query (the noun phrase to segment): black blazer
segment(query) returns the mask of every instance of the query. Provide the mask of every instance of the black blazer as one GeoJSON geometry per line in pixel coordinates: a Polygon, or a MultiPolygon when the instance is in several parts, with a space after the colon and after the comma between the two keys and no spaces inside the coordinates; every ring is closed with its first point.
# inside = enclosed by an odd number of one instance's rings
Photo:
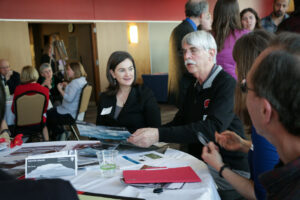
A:
{"type": "Polygon", "coordinates": [[[10,94],[13,94],[15,90],[15,89],[19,84],[20,86],[20,74],[18,72],[14,71],[13,72],[13,73],[8,81],[6,81],[7,86],[8,85],[10,92],[10,94]]]}
{"type": "Polygon", "coordinates": [[[97,116],[96,125],[114,126],[118,126],[125,127],[132,133],[136,130],[140,128],[149,127],[158,127],[161,125],[161,121],[160,110],[157,103],[155,98],[151,90],[144,86],[137,86],[133,86],[129,94],[128,98],[117,119],[114,119],[114,115],[116,106],[116,95],[109,95],[105,92],[100,94],[100,99],[98,103],[97,116]],[[110,113],[104,114],[102,113],[104,108],[111,108],[110,113]]]}

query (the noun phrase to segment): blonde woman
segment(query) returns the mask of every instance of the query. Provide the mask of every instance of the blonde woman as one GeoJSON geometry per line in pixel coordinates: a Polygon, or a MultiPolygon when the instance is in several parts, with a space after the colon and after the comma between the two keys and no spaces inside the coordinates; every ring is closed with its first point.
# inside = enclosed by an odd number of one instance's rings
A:
{"type": "Polygon", "coordinates": [[[47,125],[48,129],[52,131],[54,139],[59,136],[64,132],[62,125],[68,124],[74,120],[75,120],[76,114],[78,107],[80,96],[82,89],[87,82],[86,77],[87,75],[81,63],[79,62],[72,62],[67,64],[66,71],[67,78],[70,80],[70,84],[64,83],[60,83],[56,86],[58,90],[63,97],[62,105],[55,108],[50,109],[47,113],[47,125]]]}
{"type": "MultiPolygon", "coordinates": [[[[37,71],[34,67],[30,66],[24,66],[22,70],[20,77],[21,84],[16,87],[14,94],[12,106],[12,111],[14,114],[14,106],[16,98],[26,92],[31,91],[36,91],[41,93],[45,95],[46,97],[46,103],[44,111],[44,115],[47,111],[47,110],[49,99],[49,89],[46,88],[37,83],[37,81],[39,77],[39,75],[37,71]]],[[[33,130],[37,130],[39,127],[40,129],[39,125],[35,125],[33,124],[32,126],[28,126],[20,128],[20,130],[15,130],[15,134],[22,133],[26,136],[30,134],[33,130]]],[[[47,141],[49,140],[48,131],[46,125],[45,127],[46,120],[45,116],[44,118],[43,116],[43,123],[44,121],[43,128],[43,132],[44,140],[47,141]]],[[[27,95],[31,95],[30,93],[27,95]]]]}

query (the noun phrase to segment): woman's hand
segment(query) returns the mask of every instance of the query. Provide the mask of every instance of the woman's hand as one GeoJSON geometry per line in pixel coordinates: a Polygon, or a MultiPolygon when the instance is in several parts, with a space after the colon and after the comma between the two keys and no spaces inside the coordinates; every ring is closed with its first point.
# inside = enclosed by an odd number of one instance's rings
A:
{"type": "Polygon", "coordinates": [[[52,87],[51,82],[52,84],[52,79],[45,79],[42,85],[48,87],[50,90],[52,87]]]}
{"type": "Polygon", "coordinates": [[[215,132],[215,139],[218,144],[220,144],[220,146],[229,151],[241,151],[247,153],[249,150],[251,146],[251,142],[246,140],[245,140],[238,135],[234,132],[226,130],[220,134],[217,132],[215,132]]]}

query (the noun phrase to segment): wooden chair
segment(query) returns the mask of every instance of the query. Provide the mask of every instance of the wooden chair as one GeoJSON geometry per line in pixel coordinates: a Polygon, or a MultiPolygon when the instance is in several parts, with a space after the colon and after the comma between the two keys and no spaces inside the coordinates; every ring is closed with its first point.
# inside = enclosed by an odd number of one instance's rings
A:
{"type": "Polygon", "coordinates": [[[16,97],[14,105],[15,117],[15,134],[22,133],[23,133],[24,137],[28,137],[31,141],[35,138],[33,137],[38,137],[39,139],[43,138],[42,134],[43,124],[43,115],[46,104],[47,99],[45,95],[44,94],[37,91],[28,91],[16,97]]]}
{"type": "Polygon", "coordinates": [[[80,100],[79,102],[77,111],[76,116],[74,122],[73,121],[70,125],[70,128],[72,132],[76,138],[77,140],[81,140],[79,138],[77,129],[76,124],[77,119],[79,114],[85,112],[87,112],[86,111],[88,107],[89,102],[91,95],[92,90],[92,86],[91,86],[87,84],[82,88],[81,96],[80,94],[80,100]],[[76,131],[75,129],[76,127],[76,131]]]}

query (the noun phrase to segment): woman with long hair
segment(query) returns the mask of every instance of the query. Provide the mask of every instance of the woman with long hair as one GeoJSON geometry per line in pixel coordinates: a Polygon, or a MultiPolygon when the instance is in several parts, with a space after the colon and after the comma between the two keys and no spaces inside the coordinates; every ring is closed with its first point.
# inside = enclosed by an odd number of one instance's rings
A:
{"type": "Polygon", "coordinates": [[[117,51],[112,53],[108,61],[106,74],[109,84],[109,85],[106,91],[100,94],[100,99],[98,103],[97,119],[96,121],[97,125],[118,126],[126,127],[130,132],[134,132],[136,129],[146,127],[159,127],[161,123],[160,111],[152,91],[144,86],[138,85],[135,83],[136,79],[136,68],[134,60],[129,53],[122,51],[117,51]]]}
{"type": "Polygon", "coordinates": [[[66,82],[60,83],[56,86],[58,90],[63,97],[62,104],[52,109],[47,111],[47,126],[50,131],[51,129],[53,139],[57,139],[57,136],[60,136],[64,131],[62,125],[68,124],[75,120],[76,115],[80,99],[80,95],[83,87],[87,84],[86,77],[87,75],[81,63],[79,62],[71,62],[66,65],[66,75],[69,81],[68,85],[66,82]]]}
{"type": "Polygon", "coordinates": [[[250,31],[242,29],[241,24],[239,12],[239,6],[237,0],[218,0],[215,5],[214,12],[212,28],[212,32],[215,38],[217,45],[218,49],[217,60],[217,64],[222,66],[224,70],[236,79],[235,68],[236,64],[232,56],[232,52],[235,42],[243,35],[250,31]]]}
{"type": "Polygon", "coordinates": [[[245,29],[252,31],[256,29],[260,29],[261,28],[261,24],[260,19],[256,11],[252,8],[246,8],[241,11],[240,15],[242,26],[245,29]]]}

